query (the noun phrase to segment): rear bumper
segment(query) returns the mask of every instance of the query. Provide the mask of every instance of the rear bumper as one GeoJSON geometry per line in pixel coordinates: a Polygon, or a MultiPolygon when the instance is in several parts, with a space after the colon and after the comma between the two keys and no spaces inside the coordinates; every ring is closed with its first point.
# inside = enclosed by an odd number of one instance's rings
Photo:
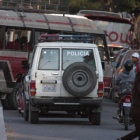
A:
{"type": "Polygon", "coordinates": [[[40,105],[51,105],[58,106],[56,105],[67,106],[65,105],[72,106],[91,106],[100,107],[102,103],[102,98],[95,99],[93,98],[68,98],[60,97],[56,97],[50,98],[52,97],[45,97],[47,98],[43,97],[44,98],[38,97],[32,97],[31,96],[30,101],[33,106],[40,105]]]}

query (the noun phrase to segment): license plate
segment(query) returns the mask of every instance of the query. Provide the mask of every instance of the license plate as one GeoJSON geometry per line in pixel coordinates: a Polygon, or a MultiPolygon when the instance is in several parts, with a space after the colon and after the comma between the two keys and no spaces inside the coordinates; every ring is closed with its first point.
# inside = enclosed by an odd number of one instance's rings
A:
{"type": "Polygon", "coordinates": [[[43,85],[43,92],[56,92],[56,85],[54,84],[46,84],[48,85],[43,85]]]}
{"type": "Polygon", "coordinates": [[[126,107],[131,107],[131,103],[123,103],[123,106],[126,107]]]}

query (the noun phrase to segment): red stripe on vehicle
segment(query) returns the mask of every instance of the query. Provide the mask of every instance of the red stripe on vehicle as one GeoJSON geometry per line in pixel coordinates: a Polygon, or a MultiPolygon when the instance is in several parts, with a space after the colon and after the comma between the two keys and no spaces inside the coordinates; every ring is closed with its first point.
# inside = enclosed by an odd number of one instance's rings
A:
{"type": "MultiPolygon", "coordinates": [[[[53,24],[58,24],[67,25],[71,25],[70,23],[58,22],[53,22],[51,21],[48,23],[53,24]]],[[[72,25],[75,26],[82,26],[91,27],[91,25],[83,24],[77,24],[73,23],[72,25]]]]}

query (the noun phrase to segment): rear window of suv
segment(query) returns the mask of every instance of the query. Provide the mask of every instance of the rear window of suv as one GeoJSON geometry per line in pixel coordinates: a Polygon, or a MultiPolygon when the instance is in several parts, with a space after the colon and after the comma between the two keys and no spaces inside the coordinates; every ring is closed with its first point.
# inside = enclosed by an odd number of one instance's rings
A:
{"type": "Polygon", "coordinates": [[[84,62],[90,65],[93,69],[94,70],[96,70],[95,59],[94,60],[93,50],[91,49],[63,49],[62,60],[62,68],[63,70],[67,68],[66,67],[75,62],[84,62]]]}
{"type": "Polygon", "coordinates": [[[59,55],[60,57],[59,49],[55,48],[51,49],[49,48],[45,48],[43,49],[42,49],[40,58],[39,67],[38,69],[41,70],[58,70],[60,68],[59,63],[59,55]]]}

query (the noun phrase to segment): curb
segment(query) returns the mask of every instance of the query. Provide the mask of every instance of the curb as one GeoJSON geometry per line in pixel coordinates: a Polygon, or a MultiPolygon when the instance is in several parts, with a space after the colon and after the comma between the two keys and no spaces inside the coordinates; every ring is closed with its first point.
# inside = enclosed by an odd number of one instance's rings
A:
{"type": "Polygon", "coordinates": [[[6,132],[5,129],[6,131],[5,126],[3,114],[3,108],[1,104],[1,100],[0,102],[0,140],[7,140],[6,132]]]}

